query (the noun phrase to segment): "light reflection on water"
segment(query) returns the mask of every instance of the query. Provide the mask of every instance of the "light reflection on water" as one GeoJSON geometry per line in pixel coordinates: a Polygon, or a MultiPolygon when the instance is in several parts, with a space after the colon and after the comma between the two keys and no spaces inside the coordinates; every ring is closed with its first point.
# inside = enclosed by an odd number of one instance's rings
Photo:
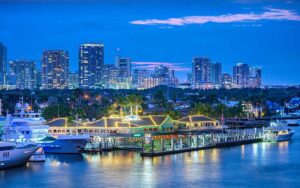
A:
{"type": "Polygon", "coordinates": [[[26,166],[10,170],[0,171],[0,187],[29,187],[108,187],[180,187],[184,186],[191,187],[246,187],[279,187],[284,182],[285,187],[292,187],[300,183],[300,176],[299,172],[300,166],[300,129],[296,127],[298,134],[294,135],[293,141],[289,142],[271,143],[259,143],[227,148],[217,149],[203,150],[187,153],[151,158],[141,158],[138,152],[117,151],[99,154],[67,155],[48,155],[45,163],[30,163],[26,166]]]}

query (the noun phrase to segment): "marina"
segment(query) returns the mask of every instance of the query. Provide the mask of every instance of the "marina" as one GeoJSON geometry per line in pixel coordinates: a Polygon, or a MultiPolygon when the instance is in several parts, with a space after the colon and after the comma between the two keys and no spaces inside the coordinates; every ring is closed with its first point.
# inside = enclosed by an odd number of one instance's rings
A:
{"type": "MultiPolygon", "coordinates": [[[[83,187],[87,185],[94,187],[101,185],[101,187],[160,187],[164,186],[175,187],[187,186],[187,182],[190,187],[259,187],[282,187],[283,182],[285,187],[293,187],[300,184],[299,172],[300,164],[299,158],[300,154],[300,134],[295,134],[292,141],[275,143],[271,142],[262,142],[231,147],[195,151],[162,156],[153,158],[145,157],[140,157],[140,152],[136,151],[125,151],[119,150],[94,154],[70,155],[55,155],[51,154],[47,155],[45,163],[29,163],[25,166],[2,171],[0,171],[0,187],[10,185],[10,187],[36,187],[44,185],[51,188],[60,187],[63,180],[65,187],[83,187]]],[[[299,127],[295,127],[293,131],[300,132],[299,127]]]]}

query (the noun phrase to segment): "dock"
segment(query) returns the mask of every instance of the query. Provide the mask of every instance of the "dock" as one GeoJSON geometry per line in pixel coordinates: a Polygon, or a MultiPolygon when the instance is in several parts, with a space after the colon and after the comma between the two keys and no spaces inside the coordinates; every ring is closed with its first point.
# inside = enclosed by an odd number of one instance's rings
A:
{"type": "Polygon", "coordinates": [[[253,133],[246,133],[243,131],[239,131],[235,133],[206,134],[198,135],[175,135],[167,137],[155,137],[147,142],[143,143],[142,150],[140,154],[143,157],[153,157],[158,156],[169,155],[179,153],[216,148],[228,147],[255,143],[263,141],[263,135],[261,132],[253,133]]]}

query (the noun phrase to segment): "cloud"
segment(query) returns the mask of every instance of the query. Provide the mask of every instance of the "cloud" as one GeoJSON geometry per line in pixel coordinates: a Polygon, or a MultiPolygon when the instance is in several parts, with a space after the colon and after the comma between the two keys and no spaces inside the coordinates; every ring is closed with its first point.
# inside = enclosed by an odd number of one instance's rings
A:
{"type": "Polygon", "coordinates": [[[160,65],[163,65],[168,67],[172,70],[177,71],[190,71],[192,70],[188,67],[184,67],[184,64],[180,63],[166,62],[132,62],[132,64],[135,68],[151,70],[155,70],[155,66],[156,67],[160,65]]]}
{"type": "Polygon", "coordinates": [[[280,9],[270,8],[266,8],[266,11],[265,11],[261,13],[256,13],[250,12],[252,13],[238,14],[230,14],[215,16],[189,16],[176,18],[160,19],[135,20],[130,22],[131,24],[142,25],[162,25],[181,26],[191,24],[203,24],[211,22],[212,23],[222,23],[243,22],[247,21],[270,20],[283,20],[296,21],[300,21],[300,17],[296,12],[292,10],[280,9]]]}

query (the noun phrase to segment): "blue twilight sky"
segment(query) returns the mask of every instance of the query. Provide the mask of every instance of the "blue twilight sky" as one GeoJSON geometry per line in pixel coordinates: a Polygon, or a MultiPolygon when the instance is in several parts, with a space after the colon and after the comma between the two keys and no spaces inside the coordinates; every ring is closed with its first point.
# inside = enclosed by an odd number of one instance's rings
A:
{"type": "Polygon", "coordinates": [[[300,0],[294,0],[101,0],[59,0],[0,0],[0,39],[8,48],[8,60],[24,58],[35,60],[39,66],[43,49],[61,49],[68,50],[70,55],[70,67],[73,72],[78,69],[78,47],[81,43],[90,42],[100,42],[105,44],[105,64],[113,63],[117,48],[120,48],[120,55],[131,57],[135,66],[144,67],[151,69],[156,65],[161,63],[172,66],[176,71],[176,75],[182,80],[186,79],[186,73],[191,71],[191,61],[193,57],[200,56],[208,57],[223,64],[223,72],[232,73],[232,65],[240,62],[262,66],[263,70],[263,84],[300,84],[300,0]]]}

